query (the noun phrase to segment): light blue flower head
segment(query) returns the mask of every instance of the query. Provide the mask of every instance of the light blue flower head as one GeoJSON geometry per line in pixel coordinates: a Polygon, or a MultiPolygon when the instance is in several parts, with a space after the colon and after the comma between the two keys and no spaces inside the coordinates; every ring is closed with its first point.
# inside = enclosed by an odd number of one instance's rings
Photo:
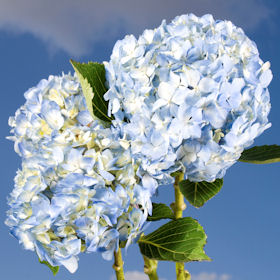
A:
{"type": "Polygon", "coordinates": [[[110,61],[105,63],[109,89],[104,98],[109,101],[109,115],[115,115],[114,125],[121,130],[123,139],[129,140],[134,158],[141,162],[140,169],[155,178],[168,182],[168,174],[179,168],[185,172],[185,177],[192,181],[211,181],[224,176],[226,169],[236,162],[244,148],[250,146],[255,138],[270,126],[267,117],[270,110],[269,92],[267,88],[272,78],[269,62],[264,63],[260,58],[256,45],[244,34],[243,30],[235,26],[229,21],[215,21],[211,15],[200,17],[190,14],[176,17],[169,25],[164,20],[159,27],[153,30],[145,30],[138,40],[132,35],[126,37],[115,44],[110,61]]]}
{"type": "Polygon", "coordinates": [[[53,266],[65,266],[70,272],[74,272],[78,266],[78,255],[82,252],[101,252],[104,259],[111,259],[114,251],[118,249],[120,239],[128,245],[141,232],[148,213],[151,213],[151,203],[150,198],[157,187],[143,176],[137,175],[138,165],[131,156],[130,149],[119,140],[119,130],[104,127],[100,121],[93,119],[87,110],[82,92],[76,77],[69,75],[64,75],[60,77],[50,76],[48,80],[44,80],[25,94],[26,102],[9,121],[13,135],[11,139],[15,141],[15,149],[22,158],[22,169],[18,171],[15,180],[15,186],[8,199],[9,207],[6,223],[10,228],[12,233],[26,249],[35,251],[41,260],[49,262],[53,266]],[[132,221],[136,211],[139,222],[132,221]]]}

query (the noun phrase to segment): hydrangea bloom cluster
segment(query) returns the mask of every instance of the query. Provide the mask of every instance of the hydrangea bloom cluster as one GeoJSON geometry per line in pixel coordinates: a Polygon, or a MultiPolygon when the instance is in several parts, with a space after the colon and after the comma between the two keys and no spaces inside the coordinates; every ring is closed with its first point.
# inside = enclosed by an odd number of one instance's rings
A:
{"type": "Polygon", "coordinates": [[[105,64],[109,89],[105,96],[109,103],[109,114],[113,114],[115,118],[114,125],[121,129],[123,138],[130,141],[133,155],[142,162],[142,168],[156,178],[165,177],[177,168],[182,168],[187,178],[192,181],[211,181],[224,176],[226,169],[236,162],[244,148],[252,144],[254,139],[270,126],[267,117],[270,110],[269,92],[267,88],[272,78],[269,62],[264,63],[260,58],[256,45],[244,34],[243,30],[235,26],[229,21],[215,21],[211,15],[200,17],[191,14],[177,17],[168,25],[164,20],[159,27],[153,30],[145,30],[138,40],[133,36],[127,36],[115,44],[110,61],[105,64]]]}
{"type": "Polygon", "coordinates": [[[50,76],[48,80],[43,80],[36,86],[25,93],[26,102],[9,121],[13,134],[10,138],[15,141],[15,149],[22,158],[22,169],[18,171],[15,180],[15,187],[9,198],[9,208],[6,224],[11,228],[11,232],[27,250],[35,250],[41,260],[49,262],[53,266],[65,266],[71,273],[77,269],[78,253],[83,252],[101,252],[104,259],[111,260],[114,250],[118,249],[119,241],[123,241],[128,245],[141,231],[148,214],[152,212],[150,197],[154,191],[141,185],[145,178],[140,179],[136,174],[138,168],[131,157],[130,150],[118,142],[119,136],[117,131],[103,126],[99,121],[92,118],[87,109],[77,78],[70,75],[64,75],[60,77],[50,76]]]}

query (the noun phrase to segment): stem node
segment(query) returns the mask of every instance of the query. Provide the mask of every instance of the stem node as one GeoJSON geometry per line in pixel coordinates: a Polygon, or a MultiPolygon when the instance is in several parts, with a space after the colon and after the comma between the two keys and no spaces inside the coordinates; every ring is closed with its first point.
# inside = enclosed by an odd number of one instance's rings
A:
{"type": "Polygon", "coordinates": [[[155,260],[150,259],[145,256],[143,256],[144,258],[144,273],[147,274],[150,280],[158,280],[157,269],[157,263],[159,263],[155,260]]]}
{"type": "Polygon", "coordinates": [[[114,257],[115,261],[113,265],[113,269],[115,270],[116,278],[118,280],[125,280],[124,275],[123,266],[123,262],[122,257],[121,250],[119,247],[118,251],[115,251],[114,253],[114,257]]]}

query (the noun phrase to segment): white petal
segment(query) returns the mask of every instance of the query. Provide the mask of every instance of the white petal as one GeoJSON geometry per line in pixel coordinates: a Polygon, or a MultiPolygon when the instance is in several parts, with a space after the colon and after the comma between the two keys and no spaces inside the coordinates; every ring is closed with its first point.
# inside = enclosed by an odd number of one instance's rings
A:
{"type": "Polygon", "coordinates": [[[104,170],[99,170],[100,175],[105,179],[109,181],[113,181],[115,178],[111,173],[104,170]]]}
{"type": "Polygon", "coordinates": [[[269,61],[268,61],[264,63],[261,68],[263,72],[264,71],[265,71],[269,69],[271,65],[269,61]]]}
{"type": "Polygon", "coordinates": [[[168,104],[168,101],[163,99],[158,99],[153,105],[153,110],[152,110],[153,112],[157,110],[159,108],[168,104]]]}
{"type": "Polygon", "coordinates": [[[164,143],[164,139],[159,131],[154,131],[151,136],[151,141],[152,145],[157,146],[158,146],[164,143]]]}
{"type": "Polygon", "coordinates": [[[215,81],[213,79],[209,78],[206,77],[206,78],[201,79],[200,83],[199,81],[199,87],[200,91],[207,93],[212,92],[215,88],[216,90],[217,85],[215,81]]]}
{"type": "Polygon", "coordinates": [[[208,108],[204,109],[204,114],[206,118],[211,124],[213,127],[217,129],[222,127],[224,125],[227,115],[227,111],[220,107],[214,104],[212,104],[208,106],[206,107],[208,108]]]}
{"type": "Polygon", "coordinates": [[[153,40],[154,36],[154,31],[152,30],[145,30],[142,36],[148,44],[151,44],[153,40]]]}
{"type": "Polygon", "coordinates": [[[112,114],[114,114],[118,112],[120,108],[120,104],[118,99],[116,98],[113,99],[112,108],[112,114]]]}
{"type": "Polygon", "coordinates": [[[53,129],[59,129],[63,126],[64,122],[64,119],[59,111],[53,110],[47,111],[44,115],[47,122],[53,129]]]}
{"type": "Polygon", "coordinates": [[[59,147],[54,147],[53,150],[53,157],[57,164],[61,163],[62,161],[63,163],[64,158],[64,154],[63,150],[59,147]]]}
{"type": "Polygon", "coordinates": [[[189,69],[188,71],[187,69],[183,75],[181,75],[182,84],[186,86],[190,86],[194,88],[195,87],[197,86],[200,79],[200,74],[199,72],[195,70],[189,69]]]}
{"type": "Polygon", "coordinates": [[[144,187],[145,188],[150,190],[153,191],[156,189],[157,185],[157,183],[155,179],[154,179],[150,176],[146,174],[147,175],[144,175],[142,179],[142,183],[144,187]]]}
{"type": "Polygon", "coordinates": [[[186,91],[182,89],[177,89],[174,94],[172,98],[172,102],[178,105],[179,105],[183,104],[186,97],[186,91]]]}
{"type": "Polygon", "coordinates": [[[70,273],[74,273],[77,269],[78,267],[78,263],[77,258],[73,256],[69,259],[60,261],[60,262],[70,273]]]}
{"type": "Polygon", "coordinates": [[[245,85],[245,82],[243,78],[235,78],[232,83],[233,88],[233,92],[234,91],[240,92],[245,85]]]}
{"type": "Polygon", "coordinates": [[[171,71],[170,74],[169,80],[169,84],[172,84],[174,89],[175,86],[175,88],[179,86],[180,84],[180,76],[176,74],[171,71]]]}
{"type": "Polygon", "coordinates": [[[201,136],[201,129],[199,125],[188,125],[188,127],[187,125],[183,131],[183,138],[186,139],[190,137],[195,138],[200,138],[201,136]]]}
{"type": "Polygon", "coordinates": [[[266,88],[270,83],[273,77],[272,73],[270,69],[267,70],[261,74],[260,79],[261,85],[264,87],[262,88],[266,88]]]}
{"type": "Polygon", "coordinates": [[[163,99],[168,101],[172,99],[171,98],[174,92],[174,87],[168,83],[164,82],[161,82],[158,88],[158,93],[159,97],[163,99]]]}

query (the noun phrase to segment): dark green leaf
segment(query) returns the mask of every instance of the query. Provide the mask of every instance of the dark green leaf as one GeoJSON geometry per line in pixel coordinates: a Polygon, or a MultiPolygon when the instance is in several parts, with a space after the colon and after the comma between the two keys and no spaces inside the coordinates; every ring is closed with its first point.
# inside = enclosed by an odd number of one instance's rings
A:
{"type": "Polygon", "coordinates": [[[104,100],[103,96],[107,91],[105,84],[106,80],[105,73],[105,69],[104,65],[99,63],[93,62],[85,63],[81,63],[70,60],[71,63],[76,72],[82,87],[83,93],[85,97],[88,109],[93,117],[94,116],[104,121],[111,122],[112,118],[108,117],[107,113],[108,111],[108,101],[104,100]]]}
{"type": "Polygon", "coordinates": [[[205,253],[203,249],[206,243],[207,237],[201,225],[195,220],[189,217],[181,218],[177,220],[171,221],[157,229],[157,230],[145,236],[140,237],[138,241],[141,252],[143,255],[151,259],[166,261],[183,262],[211,260],[205,253]]]}
{"type": "Polygon", "coordinates": [[[173,211],[166,205],[162,203],[153,203],[153,207],[152,216],[148,216],[147,220],[150,221],[155,221],[163,219],[175,219],[173,211]]]}
{"type": "Polygon", "coordinates": [[[39,258],[39,262],[42,264],[46,265],[52,272],[54,276],[59,272],[59,266],[56,266],[54,267],[51,265],[46,261],[41,261],[39,258]]]}
{"type": "Polygon", "coordinates": [[[245,150],[244,150],[239,159],[239,161],[244,162],[258,164],[263,164],[279,162],[280,160],[280,146],[276,145],[264,145],[262,146],[258,146],[245,150]]]}
{"type": "Polygon", "coordinates": [[[213,182],[208,182],[204,181],[200,182],[191,182],[188,180],[181,181],[179,184],[180,189],[184,196],[192,205],[196,207],[200,207],[204,205],[207,201],[213,197],[219,192],[222,187],[223,183],[223,179],[217,179],[213,182]]]}

